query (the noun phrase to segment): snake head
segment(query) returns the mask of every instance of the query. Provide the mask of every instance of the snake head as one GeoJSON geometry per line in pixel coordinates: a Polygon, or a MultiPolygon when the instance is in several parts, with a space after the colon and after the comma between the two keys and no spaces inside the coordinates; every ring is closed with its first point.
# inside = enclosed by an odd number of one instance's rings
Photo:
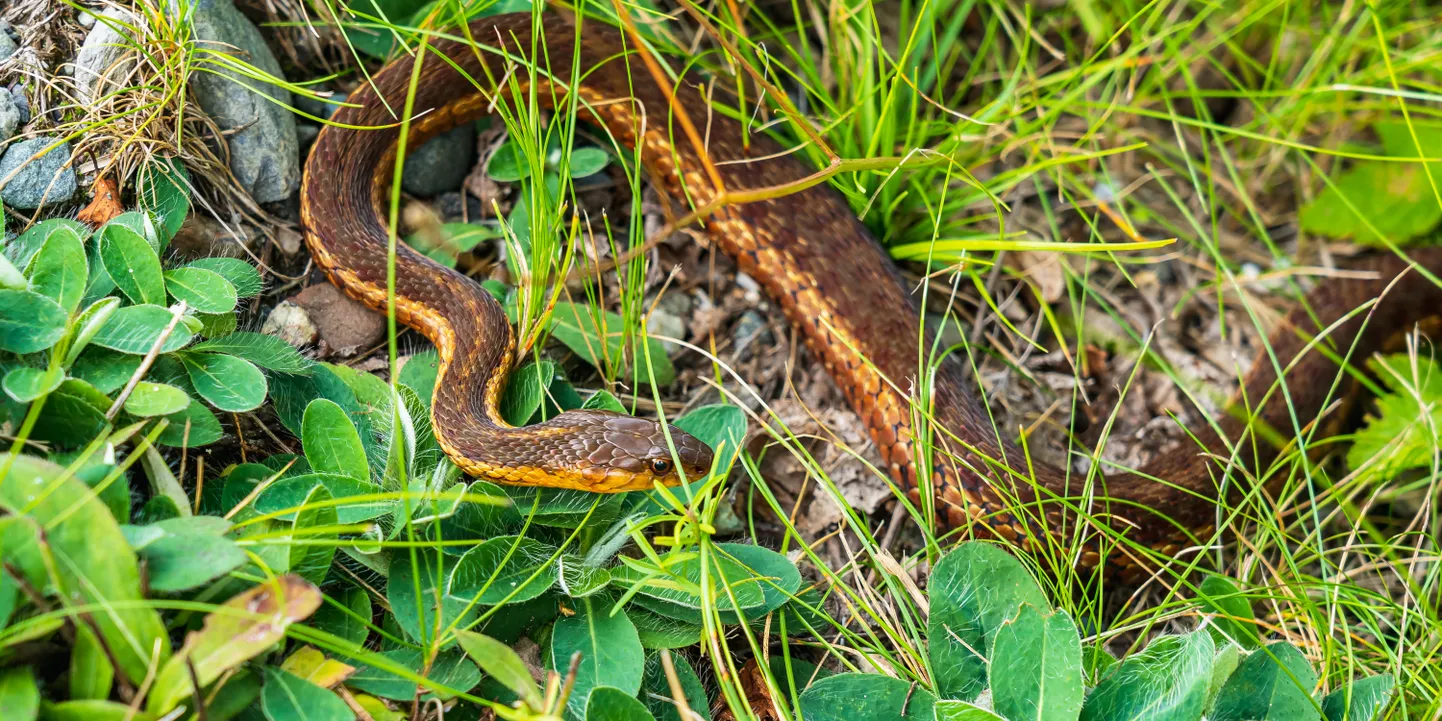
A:
{"type": "Polygon", "coordinates": [[[601,410],[566,411],[555,419],[556,423],[576,428],[577,466],[588,487],[596,491],[620,491],[650,489],[657,479],[667,486],[681,483],[683,473],[686,481],[700,480],[710,472],[714,454],[706,444],[674,426],[667,427],[676,452],[674,457],[660,422],[601,410]],[[675,466],[679,459],[680,469],[675,466]]]}

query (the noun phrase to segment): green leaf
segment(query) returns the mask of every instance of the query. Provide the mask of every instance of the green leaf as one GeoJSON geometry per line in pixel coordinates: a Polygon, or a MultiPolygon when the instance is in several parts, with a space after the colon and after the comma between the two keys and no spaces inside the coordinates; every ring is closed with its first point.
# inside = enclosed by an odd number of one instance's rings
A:
{"type": "Polygon", "coordinates": [[[542,710],[544,701],[534,679],[525,663],[511,647],[488,636],[468,631],[457,631],[459,645],[485,673],[512,691],[534,710],[542,710]]]}
{"type": "Polygon", "coordinates": [[[488,160],[485,171],[490,178],[499,182],[517,182],[529,176],[529,164],[522,149],[511,139],[499,146],[488,160]]]}
{"type": "Polygon", "coordinates": [[[183,165],[173,158],[155,159],[143,166],[139,175],[137,189],[137,199],[141,207],[149,212],[159,223],[159,230],[167,241],[175,235],[182,225],[190,209],[190,179],[183,165]]]}
{"type": "Polygon", "coordinates": [[[450,577],[446,592],[447,597],[458,602],[469,603],[474,600],[481,605],[492,605],[504,602],[517,603],[533,599],[546,591],[552,584],[554,576],[543,570],[555,552],[554,548],[532,538],[517,536],[501,536],[489,540],[468,551],[459,559],[450,577]]]}
{"type": "Polygon", "coordinates": [[[1060,611],[1045,615],[1031,605],[1023,605],[1017,617],[1004,623],[996,631],[990,663],[990,672],[993,706],[997,713],[1012,721],[1064,721],[1078,719],[1084,696],[1080,639],[1077,629],[1066,614],[1060,611]]]}
{"type": "Polygon", "coordinates": [[[138,417],[168,416],[181,412],[190,404],[190,398],[182,389],[166,384],[146,382],[139,382],[124,403],[125,412],[138,417]]]}
{"type": "Polygon", "coordinates": [[[471,605],[468,599],[462,601],[444,593],[449,578],[457,562],[454,557],[445,556],[438,562],[434,550],[418,550],[415,555],[415,567],[410,553],[398,553],[391,556],[390,574],[386,588],[386,595],[396,623],[412,639],[418,641],[429,639],[438,622],[440,628],[447,628],[452,624],[464,628],[479,614],[478,608],[471,605]],[[440,619],[435,618],[439,609],[440,619]]]}
{"type": "MultiPolygon", "coordinates": [[[[440,653],[425,674],[421,673],[425,659],[423,650],[406,648],[382,652],[380,656],[430,681],[432,685],[444,687],[462,692],[468,691],[480,682],[480,672],[476,665],[463,654],[453,650],[440,653]]],[[[405,701],[413,700],[418,687],[417,683],[391,672],[356,661],[357,672],[347,680],[346,685],[382,698],[405,701]]]]}
{"type": "Polygon", "coordinates": [[[38,352],[49,348],[63,337],[68,319],[65,309],[48,297],[29,290],[0,290],[0,350],[21,354],[38,352]]]}
{"type": "Polygon", "coordinates": [[[586,705],[585,716],[586,721],[654,721],[654,718],[645,705],[632,695],[608,686],[601,686],[593,689],[586,705]]]}
{"type": "Polygon", "coordinates": [[[1256,627],[1250,600],[1240,592],[1232,581],[1222,576],[1210,575],[1199,586],[1199,599],[1204,610],[1211,614],[1214,640],[1220,648],[1228,640],[1247,650],[1255,650],[1262,645],[1256,627]]]}
{"type": "Polygon", "coordinates": [[[205,269],[190,267],[183,267],[167,271],[163,275],[168,293],[176,300],[186,302],[189,307],[200,313],[214,314],[227,313],[235,310],[238,299],[236,288],[220,274],[205,269]]]}
{"type": "Polygon", "coordinates": [[[216,408],[224,411],[239,412],[253,410],[264,401],[267,389],[265,377],[254,364],[231,355],[204,353],[187,353],[179,356],[198,394],[216,408]]]}
{"type": "Polygon", "coordinates": [[[571,178],[576,179],[587,177],[603,170],[609,162],[609,155],[600,147],[587,147],[573,148],[569,158],[569,174],[571,178]]]}
{"type": "Polygon", "coordinates": [[[32,671],[27,665],[0,669],[0,708],[6,709],[7,716],[16,721],[34,721],[38,715],[40,700],[38,687],[32,671]]]}
{"type": "Polygon", "coordinates": [[[310,402],[305,411],[302,423],[302,443],[306,456],[314,471],[346,476],[369,482],[371,477],[365,451],[358,433],[344,409],[334,402],[327,399],[319,398],[310,402]]]}
{"type": "MultiPolygon", "coordinates": [[[[589,305],[558,301],[553,308],[551,334],[589,364],[601,370],[619,367],[624,355],[625,337],[622,331],[628,326],[619,315],[608,311],[601,311],[589,305]]],[[[665,386],[668,379],[674,379],[675,370],[658,342],[650,345],[659,355],[652,353],[652,366],[655,370],[657,384],[665,386]]],[[[644,360],[637,363],[636,376],[639,382],[647,382],[649,377],[644,360]]]]}
{"type": "Polygon", "coordinates": [[[167,534],[141,548],[138,553],[145,560],[151,589],[163,593],[174,593],[199,587],[244,565],[250,558],[231,539],[216,535],[188,534],[167,534]]]}
{"type": "Polygon", "coordinates": [[[71,379],[64,382],[47,397],[46,405],[35,426],[32,435],[33,439],[52,441],[64,447],[77,447],[87,444],[103,431],[107,423],[104,414],[111,404],[109,399],[92,387],[82,381],[71,379]]]}
{"type": "Polygon", "coordinates": [[[183,411],[166,416],[169,424],[157,439],[157,444],[172,447],[201,447],[218,441],[224,436],[223,428],[213,412],[198,403],[190,403],[183,411]]]}
{"type": "MultiPolygon", "coordinates": [[[[129,354],[146,355],[160,338],[173,319],[172,310],[156,305],[136,305],[116,309],[107,321],[93,337],[92,343],[101,347],[129,354]]],[[[161,345],[160,353],[168,353],[181,349],[193,339],[193,333],[183,324],[177,323],[161,345]]]]}
{"type": "Polygon", "coordinates": [[[1387,707],[1393,696],[1395,681],[1393,675],[1381,674],[1356,680],[1327,695],[1322,703],[1322,709],[1327,721],[1372,721],[1380,718],[1379,714],[1387,707]]]}
{"type": "Polygon", "coordinates": [[[74,312],[82,299],[88,280],[89,272],[84,247],[79,234],[70,228],[58,228],[50,234],[26,268],[26,276],[29,280],[29,289],[54,300],[69,314],[74,312]]]}
{"type": "Polygon", "coordinates": [[[522,527],[523,519],[504,491],[498,486],[487,481],[476,480],[466,490],[466,495],[492,497],[496,502],[485,502],[463,499],[451,516],[440,521],[441,534],[447,541],[462,540],[482,540],[513,533],[522,527]]]}
{"type": "Polygon", "coordinates": [[[221,276],[231,284],[239,298],[249,298],[259,294],[263,288],[263,280],[256,268],[246,261],[236,258],[214,257],[194,260],[184,267],[195,269],[201,269],[213,272],[221,276]]]}
{"type": "MultiPolygon", "coordinates": [[[[254,509],[263,515],[301,507],[316,486],[324,486],[333,498],[338,499],[380,493],[380,488],[375,483],[340,475],[321,473],[303,473],[282,479],[270,485],[254,501],[254,509]]],[[[336,506],[339,522],[349,524],[373,519],[391,511],[395,501],[370,500],[343,503],[336,506]]],[[[296,511],[277,517],[281,520],[294,520],[296,511]]]]}
{"type": "MultiPolygon", "coordinates": [[[[70,677],[70,698],[79,700],[92,699],[105,699],[110,695],[114,677],[114,668],[97,636],[84,624],[75,624],[75,642],[71,654],[70,677]]],[[[0,707],[6,707],[1,702],[0,707]]]]}
{"type": "Polygon", "coordinates": [[[628,413],[623,404],[611,393],[601,389],[585,400],[581,407],[582,409],[593,410],[605,410],[617,413],[628,413]]]}
{"type": "Polygon", "coordinates": [[[575,598],[591,596],[605,589],[610,583],[610,575],[607,569],[588,565],[577,555],[566,553],[557,558],[556,573],[556,583],[560,591],[568,596],[575,598]]]}
{"type": "MultiPolygon", "coordinates": [[[[689,622],[700,622],[703,605],[702,573],[703,561],[698,553],[668,564],[665,574],[649,579],[628,565],[613,568],[612,576],[618,584],[639,586],[634,601],[651,611],[689,622]]],[[[756,574],[725,555],[714,553],[709,555],[711,565],[704,577],[712,587],[703,594],[713,598],[715,607],[722,615],[723,622],[734,623],[738,620],[735,612],[738,606],[747,616],[764,614],[768,599],[756,574]]]]}
{"type": "MultiPolygon", "coordinates": [[[[327,536],[306,532],[310,529],[333,527],[338,523],[337,506],[325,505],[333,499],[324,484],[314,488],[304,501],[305,508],[297,513],[292,528],[289,570],[318,585],[324,581],[329,571],[337,548],[327,542],[327,536]],[[319,540],[319,544],[306,543],[312,539],[319,540]]],[[[335,538],[335,531],[330,531],[330,537],[335,538]]]]}
{"type": "Polygon", "coordinates": [[[354,721],[355,715],[339,696],[328,690],[288,672],[268,665],[264,668],[265,682],[262,688],[261,700],[265,715],[271,721],[354,721]]]}
{"type": "Polygon", "coordinates": [[[711,721],[709,701],[705,687],[686,658],[678,654],[671,654],[672,666],[686,702],[693,715],[683,717],[672,695],[672,691],[659,653],[648,654],[642,682],[641,700],[657,721],[691,721],[698,718],[702,721],[711,721]]]}
{"type": "Polygon", "coordinates": [[[408,236],[405,240],[405,244],[417,250],[427,257],[447,267],[455,267],[459,256],[472,250],[483,241],[499,238],[503,236],[500,230],[494,226],[465,223],[444,223],[439,228],[439,237],[418,233],[408,236]]]}
{"type": "Polygon", "coordinates": [[[986,683],[987,669],[983,656],[998,628],[1019,613],[1023,603],[1041,609],[1051,607],[1025,568],[1013,556],[993,545],[973,540],[960,545],[937,564],[929,582],[931,610],[928,620],[929,657],[932,663],[938,693],[943,697],[964,700],[974,699],[986,683]]]}
{"type": "Polygon", "coordinates": [[[1378,459],[1371,468],[1376,475],[1391,476],[1409,469],[1430,467],[1435,453],[1442,439],[1438,434],[1442,432],[1442,369],[1435,360],[1424,357],[1414,359],[1406,354],[1395,354],[1368,359],[1369,370],[1391,391],[1376,397],[1376,413],[1369,415],[1363,428],[1357,432],[1347,456],[1348,465],[1357,470],[1378,459]]]}
{"type": "Polygon", "coordinates": [[[106,270],[116,285],[133,303],[145,305],[163,305],[166,300],[166,291],[160,261],[155,248],[145,237],[123,224],[112,221],[102,228],[97,234],[99,241],[99,251],[106,270]]]}
{"type": "Polygon", "coordinates": [[[545,395],[546,390],[555,374],[555,364],[549,361],[526,363],[511,374],[500,402],[500,409],[503,417],[511,424],[517,426],[524,425],[540,407],[545,395]]]}
{"type": "Polygon", "coordinates": [[[700,624],[668,617],[650,611],[638,604],[632,604],[626,611],[636,629],[643,648],[654,650],[668,649],[672,650],[693,646],[702,641],[703,628],[700,624]]]}
{"type": "Polygon", "coordinates": [[[1234,643],[1224,640],[1221,648],[1213,659],[1213,667],[1204,714],[1210,714],[1214,706],[1217,696],[1227,681],[1237,669],[1241,658],[1241,649],[1234,643]]]}
{"type": "Polygon", "coordinates": [[[71,341],[62,365],[67,368],[72,366],[91,342],[93,338],[107,322],[122,302],[117,298],[104,298],[94,302],[81,313],[72,324],[73,333],[71,341]]]}
{"type": "Polygon", "coordinates": [[[577,715],[583,714],[592,690],[602,686],[617,688],[633,696],[639,691],[645,663],[644,653],[635,628],[625,613],[609,614],[609,605],[589,599],[579,599],[574,616],[560,618],[553,628],[550,651],[551,668],[569,669],[573,654],[580,653],[580,660],[568,708],[577,715]]]}
{"type": "Polygon", "coordinates": [[[439,367],[439,356],[433,349],[412,355],[402,367],[398,379],[399,383],[411,388],[429,409],[439,367]]]}
{"type": "Polygon", "coordinates": [[[234,332],[197,343],[190,349],[197,352],[221,353],[239,357],[267,370],[289,374],[304,374],[310,372],[315,363],[303,356],[291,346],[277,337],[253,332],[234,332]]]}
{"type": "Polygon", "coordinates": [[[192,671],[201,688],[207,686],[232,669],[270,649],[283,640],[290,624],[307,618],[321,603],[321,595],[318,589],[296,576],[280,576],[233,596],[220,608],[206,616],[202,628],[188,633],[182,650],[160,668],[146,702],[148,711],[154,714],[163,714],[191,696],[193,690],[192,671]]]}
{"type": "Polygon", "coordinates": [[[964,701],[948,700],[938,700],[935,705],[935,721],[1010,721],[987,710],[964,701]]]}
{"type": "Polygon", "coordinates": [[[56,465],[35,457],[0,455],[0,464],[13,463],[8,474],[0,479],[0,506],[26,510],[26,515],[46,528],[46,542],[55,561],[53,583],[74,604],[94,604],[108,612],[90,614],[125,677],[137,685],[144,678],[153,659],[163,664],[170,656],[169,641],[157,610],[144,604],[137,561],[110,511],[89,487],[56,465]]]}
{"type": "Polygon", "coordinates": [[[876,719],[921,720],[930,721],[934,716],[935,696],[926,690],[902,680],[874,674],[845,673],[823,679],[810,686],[799,698],[800,714],[808,721],[855,721],[876,719]]]}
{"type": "Polygon", "coordinates": [[[43,707],[43,721],[156,721],[152,715],[142,712],[136,712],[126,704],[112,701],[90,699],[92,700],[76,700],[47,705],[43,707]]]}
{"type": "Polygon", "coordinates": [[[64,373],[57,368],[43,369],[25,366],[10,369],[5,375],[0,384],[8,396],[19,403],[28,403],[59,388],[64,379],[64,373]]]}
{"type": "Polygon", "coordinates": [[[1088,695],[1082,710],[1081,721],[1197,721],[1201,716],[1206,700],[1211,676],[1214,648],[1211,636],[1202,630],[1180,636],[1163,636],[1155,638],[1145,649],[1127,658],[1088,695]]]}
{"type": "Polygon", "coordinates": [[[334,596],[335,603],[324,603],[312,617],[310,625],[318,629],[335,635],[357,645],[362,644],[369,635],[371,629],[365,624],[372,619],[372,607],[369,594],[363,589],[356,587],[350,587],[338,590],[334,596]]]}
{"type": "Polygon", "coordinates": [[[1287,642],[1275,642],[1248,656],[1219,692],[1211,717],[1215,721],[1306,721],[1320,718],[1317,706],[1310,696],[1318,681],[1315,672],[1300,651],[1287,642]]]}

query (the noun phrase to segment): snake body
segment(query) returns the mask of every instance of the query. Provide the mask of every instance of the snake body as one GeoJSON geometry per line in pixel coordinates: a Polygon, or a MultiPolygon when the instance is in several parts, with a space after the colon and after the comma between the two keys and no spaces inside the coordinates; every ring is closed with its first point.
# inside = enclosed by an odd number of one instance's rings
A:
{"type": "MultiPolygon", "coordinates": [[[[703,221],[709,237],[774,298],[866,424],[892,478],[944,528],[968,526],[1033,549],[1077,529],[1076,513],[1087,513],[1165,558],[1213,534],[1224,475],[1233,493],[1253,490],[1240,469],[1266,468],[1280,453],[1235,415],[1192,429],[1188,446],[1167,452],[1139,472],[1085,476],[1036,462],[995,426],[953,357],[925,364],[934,339],[917,331],[918,305],[886,252],[836,191],[822,184],[778,198],[722,206],[703,221]],[[912,397],[919,371],[932,375],[930,399],[919,405],[912,397]]],[[[481,47],[443,39],[432,44],[416,79],[409,147],[483,114],[518,88],[557,108],[574,92],[582,118],[603,127],[624,147],[637,148],[652,180],[672,198],[692,208],[719,197],[703,158],[707,157],[727,192],[787,185],[812,175],[812,169],[763,134],[744,136],[740,123],[713,110],[693,83],[662,87],[620,33],[603,24],[545,15],[534,38],[530,14],[489,17],[470,24],[469,34],[481,47]],[[678,108],[702,131],[700,148],[680,130],[678,108]],[[540,58],[550,73],[535,75],[500,52],[515,58],[540,58]]],[[[674,482],[703,475],[712,462],[711,449],[678,429],[647,420],[595,411],[570,411],[536,427],[512,428],[499,416],[498,399],[515,358],[515,338],[501,306],[473,281],[402,246],[394,264],[396,318],[436,344],[442,364],[432,403],[433,424],[443,449],[464,471],[502,483],[616,491],[674,482]]],[[[301,212],[314,261],[339,288],[379,312],[387,309],[385,206],[400,132],[396,115],[405,103],[416,60],[406,56],[379,71],[319,135],[306,166],[301,212]]],[[[1413,322],[1419,308],[1442,309],[1442,290],[1395,255],[1378,255],[1356,264],[1366,278],[1327,283],[1284,321],[1242,387],[1255,420],[1288,436],[1321,414],[1338,367],[1323,353],[1304,349],[1325,328],[1324,345],[1361,359],[1413,322]],[[1277,369],[1286,368],[1289,394],[1279,387],[1277,369]],[[1348,313],[1378,298],[1367,312],[1348,313]]],[[[1079,545],[1074,564],[1136,570],[1146,561],[1094,541],[1079,545]]],[[[1417,264],[1442,272],[1442,252],[1414,253],[1417,264]]]]}

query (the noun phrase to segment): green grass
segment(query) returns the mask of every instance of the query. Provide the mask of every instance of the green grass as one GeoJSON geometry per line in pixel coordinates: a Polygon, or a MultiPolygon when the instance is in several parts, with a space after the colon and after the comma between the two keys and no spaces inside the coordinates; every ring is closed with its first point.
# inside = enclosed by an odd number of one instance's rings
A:
{"type": "MultiPolygon", "coordinates": [[[[681,23],[661,24],[656,42],[686,45],[697,26],[714,30],[739,57],[714,42],[700,55],[664,56],[671,66],[730,70],[735,59],[768,81],[767,120],[754,123],[790,140],[818,166],[835,168],[831,182],[899,260],[917,262],[962,321],[969,343],[916,360],[922,368],[943,352],[964,353],[988,394],[998,371],[1010,369],[1009,387],[1036,382],[1016,357],[1060,350],[1081,384],[1086,343],[1103,343],[1142,369],[1120,379],[1123,394],[1139,392],[1141,376],[1168,378],[1186,395],[1218,405],[1230,389],[1178,367],[1159,353],[1143,295],[1129,290],[1163,259],[1183,257],[1193,277],[1191,293],[1223,303],[1222,335],[1239,323],[1255,337],[1265,337],[1274,304],[1248,277],[1242,263],[1298,265],[1290,239],[1276,235],[1351,162],[1383,158],[1366,133],[1375,118],[1398,118],[1418,141],[1424,125],[1442,116],[1442,40],[1427,12],[1404,4],[1354,4],[1074,2],[1046,13],[1012,2],[804,3],[735,16],[731,4],[680,6],[681,23]],[[1017,253],[1038,250],[1065,253],[1062,297],[1050,306],[1025,274],[1017,253]],[[815,125],[815,135],[784,119],[798,106],[815,125]],[[1211,117],[1208,102],[1237,106],[1225,121],[1211,117]],[[1027,301],[1025,323],[997,311],[1027,301]],[[1120,335],[1087,324],[1087,317],[1109,319],[1120,335]]],[[[1231,536],[1210,539],[1194,558],[1235,578],[1253,599],[1264,637],[1291,641],[1318,670],[1323,691],[1376,672],[1394,674],[1403,693],[1387,718],[1433,719],[1442,707],[1436,466],[1395,474],[1345,463],[1345,442],[1283,428],[1283,438],[1299,442],[1284,495],[1218,508],[1231,536]]],[[[930,529],[928,504],[908,510],[920,531],[889,545],[849,513],[841,568],[795,529],[755,458],[742,455],[733,474],[747,486],[745,532],[800,560],[831,617],[816,633],[782,644],[789,616],[760,629],[725,624],[726,585],[698,584],[702,641],[690,655],[712,671],[717,693],[739,718],[755,717],[738,672],[749,656],[809,654],[841,669],[875,671],[930,687],[925,598],[899,569],[924,577],[959,535],[939,538],[930,529]],[[782,538],[756,532],[763,515],[782,520],[782,538]]],[[[618,228],[607,218],[575,218],[572,178],[559,171],[555,191],[528,182],[525,225],[500,228],[517,291],[518,334],[539,360],[554,302],[590,303],[617,313],[596,318],[600,336],[621,336],[628,348],[648,334],[647,256],[637,253],[614,271],[593,266],[581,246],[594,243],[619,258],[648,241],[638,221],[618,228]],[[572,273],[588,279],[579,285],[558,282],[572,273]]],[[[1121,654],[1137,651],[1155,634],[1193,628],[1202,617],[1195,578],[1169,568],[1138,594],[1118,596],[1089,576],[1041,571],[1072,547],[1018,556],[1035,571],[1052,601],[1076,620],[1087,643],[1121,654]]],[[[638,566],[664,568],[694,552],[710,570],[724,551],[710,535],[726,500],[724,483],[676,493],[645,522],[657,535],[629,532],[638,566]]],[[[177,29],[162,28],[152,42],[153,103],[74,127],[77,135],[110,127],[116,140],[149,131],[133,117],[169,118],[186,68],[201,61],[177,29]]],[[[543,124],[534,98],[514,94],[498,116],[534,177],[568,165],[580,128],[565,111],[543,124]]],[[[819,503],[842,494],[807,448],[764,403],[749,419],[771,437],[770,453],[791,453],[809,470],[819,503]]],[[[624,362],[603,352],[587,388],[664,403],[691,400],[642,382],[624,362]]],[[[256,551],[342,545],[351,525],[318,523],[305,543],[279,532],[251,538],[256,551]]],[[[408,506],[400,535],[374,541],[417,564],[446,545],[415,535],[408,506]]],[[[709,376],[729,401],[752,392],[712,341],[696,349],[712,360],[709,376]]],[[[1364,245],[1396,245],[1369,210],[1377,197],[1343,196],[1364,245]]],[[[366,15],[354,22],[388,32],[442,24],[461,9],[447,1],[420,20],[366,15]]],[[[1003,433],[1040,426],[1027,445],[1064,437],[1058,421],[998,408],[1003,433]]],[[[434,488],[401,472],[384,499],[434,503],[434,488]]],[[[583,523],[557,538],[557,552],[596,547],[606,527],[583,523]]],[[[805,678],[777,677],[764,673],[770,692],[793,714],[805,678]]],[[[1421,166],[1418,203],[1442,206],[1435,164],[1421,166]]],[[[358,561],[343,570],[384,603],[384,579],[358,561]]],[[[460,623],[431,629],[424,651],[433,660],[460,623]]],[[[333,11],[316,0],[306,21],[319,25],[333,11]]],[[[328,649],[344,646],[305,630],[294,635],[328,649]]],[[[635,218],[645,178],[630,173],[635,218]]],[[[398,628],[381,624],[371,638],[405,639],[398,628]]],[[[1279,293],[1299,292],[1305,283],[1284,273],[1279,293]]],[[[749,89],[737,115],[758,118],[749,89]]],[[[1304,247],[1311,265],[1321,238],[1308,235],[1304,247]]],[[[633,19],[654,18],[643,6],[625,7],[633,19]]],[[[393,367],[401,348],[392,329],[389,355],[393,367]]],[[[1099,460],[1104,455],[1072,443],[1069,450],[1099,460]]],[[[396,191],[389,209],[399,219],[402,199],[396,191]]],[[[1419,142],[1417,157],[1442,156],[1419,142]]],[[[1149,311],[1169,317],[1181,304],[1149,311]]]]}

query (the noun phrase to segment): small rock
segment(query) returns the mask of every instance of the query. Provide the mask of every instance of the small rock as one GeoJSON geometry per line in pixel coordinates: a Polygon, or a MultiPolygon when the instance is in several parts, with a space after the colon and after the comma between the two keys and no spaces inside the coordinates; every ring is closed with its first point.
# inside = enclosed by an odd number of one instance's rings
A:
{"type": "Polygon", "coordinates": [[[30,121],[32,114],[25,89],[22,85],[16,84],[10,88],[10,92],[13,106],[19,114],[20,118],[19,125],[23,126],[30,121]]]}
{"type": "Polygon", "coordinates": [[[176,254],[186,258],[226,257],[247,258],[246,248],[253,249],[257,235],[240,226],[234,226],[230,229],[204,214],[191,213],[185,219],[182,225],[168,245],[176,254]]]}
{"type": "Polygon", "coordinates": [[[374,346],[385,336],[386,330],[385,318],[346,296],[329,283],[319,283],[309,287],[289,300],[306,310],[318,330],[322,355],[350,356],[374,346]]]}
{"type": "Polygon", "coordinates": [[[16,143],[8,148],[0,159],[0,184],[8,177],[10,181],[0,189],[0,197],[7,205],[22,210],[35,210],[44,206],[66,202],[74,196],[78,188],[74,170],[68,166],[71,156],[69,143],[63,143],[43,156],[39,154],[55,141],[51,138],[40,137],[16,143]]]}
{"type": "MultiPolygon", "coordinates": [[[[10,36],[9,32],[0,31],[0,62],[3,62],[13,55],[18,51],[18,44],[10,36]]],[[[8,30],[8,23],[6,23],[4,28],[0,30],[8,30]]]]}
{"type": "Polygon", "coordinates": [[[274,308],[263,323],[261,330],[263,334],[276,336],[297,349],[305,348],[316,341],[318,330],[305,309],[289,301],[283,301],[274,308]]]}
{"type": "Polygon", "coordinates": [[[108,8],[101,13],[102,21],[95,22],[93,16],[81,15],[92,18],[94,25],[86,37],[76,57],[74,69],[78,100],[85,104],[92,103],[96,99],[127,86],[126,80],[135,67],[134,51],[132,47],[135,42],[128,27],[135,27],[138,23],[137,18],[129,11],[119,6],[108,8]]]}
{"type": "Polygon", "coordinates": [[[282,253],[288,257],[293,257],[299,253],[303,246],[304,239],[300,233],[288,227],[282,227],[276,233],[276,242],[282,253]]]}
{"type": "Polygon", "coordinates": [[[87,29],[93,27],[96,23],[96,16],[89,12],[82,11],[77,13],[77,20],[78,24],[87,29]]]}
{"type": "Polygon", "coordinates": [[[751,345],[767,346],[774,343],[774,337],[764,317],[758,312],[754,310],[746,310],[738,319],[733,326],[731,335],[734,348],[738,354],[751,345]]]}
{"type": "Polygon", "coordinates": [[[472,222],[485,217],[484,208],[480,200],[466,192],[447,192],[439,195],[434,199],[436,210],[445,222],[472,222]]]}
{"type": "Polygon", "coordinates": [[[474,164],[476,133],[473,123],[465,123],[428,141],[407,157],[402,178],[402,187],[406,192],[419,197],[431,197],[459,188],[474,164]]]}
{"type": "Polygon", "coordinates": [[[8,140],[15,135],[21,124],[19,111],[9,100],[8,96],[0,96],[0,147],[3,147],[8,140]]]}
{"type": "MultiPolygon", "coordinates": [[[[287,108],[291,103],[290,93],[282,88],[222,71],[194,73],[191,78],[199,105],[228,133],[231,172],[256,201],[263,203],[283,201],[299,187],[301,176],[298,141],[294,116],[287,108]],[[261,97],[261,93],[270,95],[277,103],[261,97]]],[[[181,7],[188,9],[192,37],[213,52],[228,52],[277,78],[283,77],[280,66],[257,29],[229,0],[193,0],[193,2],[171,4],[177,13],[181,7]]]]}

